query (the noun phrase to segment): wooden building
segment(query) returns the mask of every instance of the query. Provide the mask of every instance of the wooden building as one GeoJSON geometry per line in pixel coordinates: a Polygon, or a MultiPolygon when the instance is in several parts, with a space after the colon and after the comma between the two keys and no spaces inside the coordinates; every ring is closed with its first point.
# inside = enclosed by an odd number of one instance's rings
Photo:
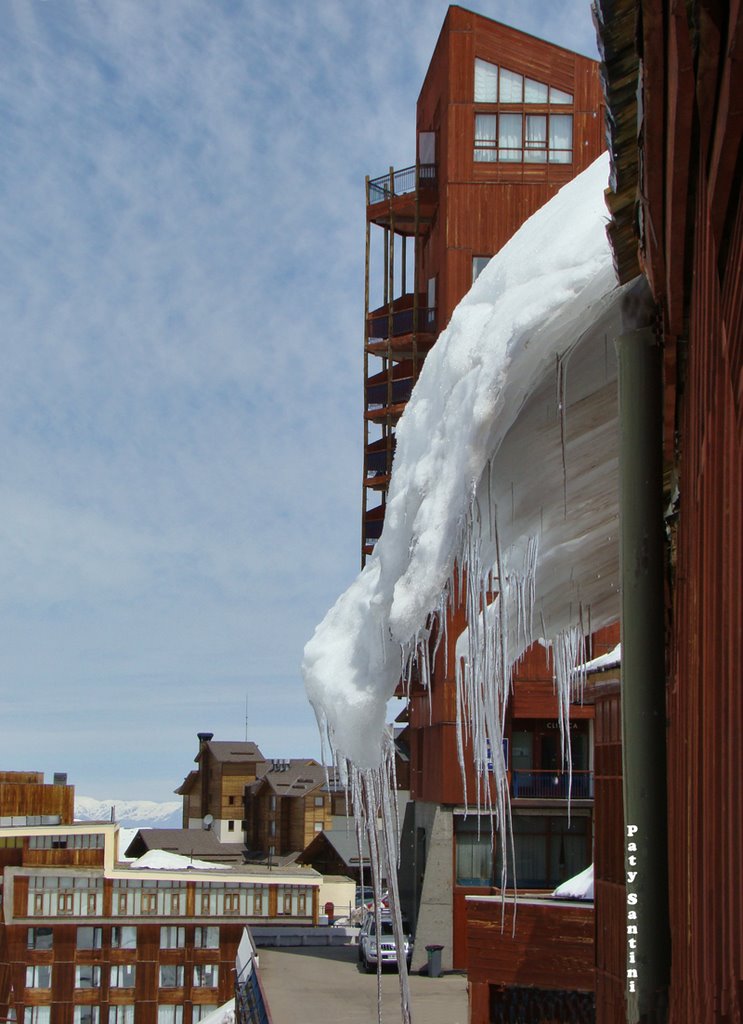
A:
{"type": "MultiPolygon", "coordinates": [[[[524,221],[600,154],[604,147],[602,95],[597,62],[453,5],[448,11],[417,103],[416,164],[367,180],[364,454],[362,530],[362,562],[371,554],[382,529],[395,443],[395,428],[428,351],[481,270],[524,221]]],[[[494,892],[500,875],[499,851],[490,857],[490,820],[473,814],[477,784],[471,767],[463,786],[457,752],[454,640],[466,626],[464,610],[453,608],[447,623],[448,644],[438,646],[429,691],[415,685],[408,706],[403,740],[409,755],[411,800],[405,814],[402,837],[401,897],[408,919],[417,922],[414,969],[424,963],[426,943],[442,943],[444,968],[467,966],[465,897],[470,893],[494,892]]],[[[567,822],[568,774],[562,765],[552,667],[543,647],[526,654],[516,676],[506,740],[517,849],[516,873],[535,889],[548,889],[590,864],[592,851],[592,707],[573,708],[573,815],[567,822]]],[[[617,642],[613,635],[597,639],[591,655],[617,642]]]]}
{"type": "Polygon", "coordinates": [[[304,850],[319,833],[332,827],[333,803],[326,785],[325,768],[313,759],[292,759],[272,762],[271,766],[259,779],[244,788],[244,817],[245,843],[248,852],[270,857],[281,857],[304,850]]]}
{"type": "Polygon", "coordinates": [[[367,230],[365,348],[365,447],[363,481],[362,563],[380,535],[394,448],[394,430],[428,351],[484,265],[505,244],[517,228],[571,178],[588,166],[604,148],[601,92],[597,62],[515,30],[454,5],[448,10],[417,104],[416,164],[367,180],[367,230]]]}
{"type": "MultiPolygon", "coordinates": [[[[320,876],[310,868],[218,867],[171,855],[160,868],[118,861],[118,826],[111,823],[16,824],[0,826],[3,913],[0,928],[0,1016],[28,1024],[134,1024],[193,1024],[233,996],[235,955],[246,924],[275,926],[317,923],[320,876]]],[[[29,796],[36,809],[38,783],[30,784],[29,796]]],[[[24,805],[16,800],[12,806],[20,817],[24,805]]]]}
{"type": "MultiPolygon", "coordinates": [[[[648,583],[661,618],[646,693],[629,693],[633,674],[622,672],[622,702],[625,719],[624,774],[642,769],[654,755],[650,742],[626,720],[636,703],[649,695],[664,726],[651,742],[661,753],[641,801],[625,809],[625,829],[642,813],[648,825],[638,840],[638,856],[650,849],[658,856],[641,862],[644,907],[636,922],[639,951],[632,965],[625,916],[618,913],[601,942],[622,946],[626,968],[622,986],[627,1019],[675,1024],[731,1022],[743,1020],[743,835],[743,757],[740,739],[743,723],[739,653],[743,622],[741,583],[743,576],[743,115],[743,23],[740,4],[692,0],[680,5],[667,0],[601,0],[595,6],[601,42],[613,166],[612,188],[607,194],[615,262],[621,282],[643,274],[654,306],[645,341],[638,344],[648,382],[649,424],[644,443],[653,488],[659,496],[644,525],[655,573],[648,583]]],[[[626,836],[603,834],[607,862],[624,854],[626,836]]],[[[623,658],[634,636],[629,624],[623,622],[623,658]]],[[[623,1020],[624,1006],[600,1021],[623,1020]]]]}
{"type": "Polygon", "coordinates": [[[212,733],[198,733],[199,747],[195,760],[198,769],[190,772],[175,792],[183,797],[183,828],[204,828],[204,819],[208,817],[208,825],[223,843],[241,841],[244,787],[255,781],[269,766],[258,747],[253,742],[215,741],[212,733]]]}

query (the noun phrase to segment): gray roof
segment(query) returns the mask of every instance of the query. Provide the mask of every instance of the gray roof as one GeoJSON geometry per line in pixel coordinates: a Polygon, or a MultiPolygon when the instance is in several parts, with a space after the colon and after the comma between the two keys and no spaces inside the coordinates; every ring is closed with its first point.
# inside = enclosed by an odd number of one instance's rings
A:
{"type": "Polygon", "coordinates": [[[165,829],[147,828],[139,830],[125,852],[125,855],[138,857],[151,850],[160,850],[185,856],[192,856],[197,859],[228,864],[243,864],[244,847],[239,843],[221,843],[214,832],[201,829],[165,829]]]}
{"type": "MultiPolygon", "coordinates": [[[[307,849],[314,844],[324,841],[332,847],[340,859],[349,867],[358,868],[360,864],[358,840],[354,828],[325,831],[318,834],[309,845],[307,849]]],[[[368,866],[370,862],[369,847],[368,842],[364,836],[361,846],[361,850],[364,866],[368,866]]],[[[305,850],[299,862],[304,862],[304,855],[307,851],[305,850]]]]}
{"type": "Polygon", "coordinates": [[[267,763],[262,753],[256,744],[251,742],[216,741],[212,740],[207,743],[209,751],[215,759],[220,762],[238,763],[243,762],[257,762],[263,764],[267,763]]]}
{"type": "Polygon", "coordinates": [[[282,796],[303,796],[315,789],[325,785],[325,768],[313,759],[292,759],[284,762],[273,762],[281,767],[271,768],[261,774],[258,784],[267,783],[276,794],[282,796]]]}

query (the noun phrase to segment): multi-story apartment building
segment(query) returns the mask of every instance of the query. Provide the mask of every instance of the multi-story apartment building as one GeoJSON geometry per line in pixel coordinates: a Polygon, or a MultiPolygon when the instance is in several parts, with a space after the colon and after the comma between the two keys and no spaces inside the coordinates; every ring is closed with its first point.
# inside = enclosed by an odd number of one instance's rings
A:
{"type": "MultiPolygon", "coordinates": [[[[362,562],[371,555],[382,530],[395,445],[395,428],[428,352],[477,275],[514,232],[563,185],[587,167],[603,151],[603,103],[597,62],[455,6],[449,8],[418,100],[416,163],[367,180],[364,454],[362,522],[362,562]]],[[[403,829],[402,897],[409,918],[417,922],[415,967],[423,963],[426,943],[442,943],[444,967],[466,966],[465,897],[470,892],[494,891],[500,876],[500,848],[491,856],[490,823],[469,811],[457,755],[455,639],[467,625],[463,608],[452,608],[445,627],[450,642],[438,646],[429,690],[413,686],[403,739],[409,753],[411,798],[403,829]]],[[[568,773],[563,770],[557,704],[548,652],[539,647],[527,652],[516,673],[504,747],[511,789],[516,854],[515,873],[519,886],[548,889],[590,864],[592,845],[592,707],[575,705],[572,712],[572,814],[567,817],[568,773]]],[[[615,646],[615,632],[594,639],[589,656],[615,646]]],[[[474,773],[469,769],[466,792],[476,793],[474,773]]]]}
{"type": "Polygon", "coordinates": [[[118,860],[119,827],[112,822],[76,824],[71,822],[70,786],[44,785],[37,773],[32,778],[0,776],[0,866],[2,870],[2,920],[0,924],[0,1017],[33,1024],[193,1024],[234,994],[234,959],[246,924],[316,924],[320,875],[308,868],[225,867],[171,855],[158,855],[158,867],[146,867],[147,859],[124,864],[118,860]]]}
{"type": "Polygon", "coordinates": [[[190,771],[175,793],[183,797],[183,829],[201,829],[207,826],[216,835],[220,842],[233,843],[241,841],[244,790],[267,770],[270,766],[257,746],[253,742],[215,741],[212,733],[202,732],[198,734],[199,747],[195,760],[198,769],[190,771]]]}
{"type": "Polygon", "coordinates": [[[244,816],[245,844],[248,852],[257,852],[272,858],[303,851],[319,833],[332,828],[332,800],[326,784],[326,773],[322,765],[311,759],[275,760],[258,780],[246,786],[244,794],[244,816]]]}

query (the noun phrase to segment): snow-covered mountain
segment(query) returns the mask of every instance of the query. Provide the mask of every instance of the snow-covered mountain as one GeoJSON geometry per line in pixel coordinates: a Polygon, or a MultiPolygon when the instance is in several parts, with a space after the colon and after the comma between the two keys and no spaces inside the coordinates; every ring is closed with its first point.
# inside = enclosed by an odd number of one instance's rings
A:
{"type": "Polygon", "coordinates": [[[75,796],[75,819],[83,821],[111,821],[113,807],[115,820],[124,827],[142,827],[179,828],[182,824],[182,804],[180,800],[161,802],[142,800],[101,800],[84,796],[75,796]]]}

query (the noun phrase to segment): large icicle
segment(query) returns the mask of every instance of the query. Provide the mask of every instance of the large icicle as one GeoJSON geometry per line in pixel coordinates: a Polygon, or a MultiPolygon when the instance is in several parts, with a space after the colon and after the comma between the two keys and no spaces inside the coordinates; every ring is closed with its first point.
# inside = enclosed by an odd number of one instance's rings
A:
{"type": "MultiPolygon", "coordinates": [[[[491,805],[487,751],[492,754],[495,820],[501,827],[509,814],[501,741],[513,667],[530,644],[540,637],[555,645],[560,706],[566,710],[584,622],[597,628],[617,618],[616,385],[612,338],[620,330],[622,289],[617,289],[605,232],[604,190],[609,170],[603,156],[524,224],[479,277],[431,351],[397,429],[397,444],[383,533],[366,567],[326,616],[306,646],[303,667],[307,693],[337,759],[350,761],[352,777],[365,779],[353,804],[368,824],[369,798],[389,800],[389,758],[384,721],[387,702],[416,659],[421,678],[428,680],[432,617],[437,618],[441,643],[456,644],[460,756],[470,740],[481,772],[475,801],[491,805]],[[446,637],[446,607],[461,597],[466,603],[468,627],[460,637],[446,637]]],[[[389,840],[381,845],[390,867],[394,859],[389,840]]]]}

